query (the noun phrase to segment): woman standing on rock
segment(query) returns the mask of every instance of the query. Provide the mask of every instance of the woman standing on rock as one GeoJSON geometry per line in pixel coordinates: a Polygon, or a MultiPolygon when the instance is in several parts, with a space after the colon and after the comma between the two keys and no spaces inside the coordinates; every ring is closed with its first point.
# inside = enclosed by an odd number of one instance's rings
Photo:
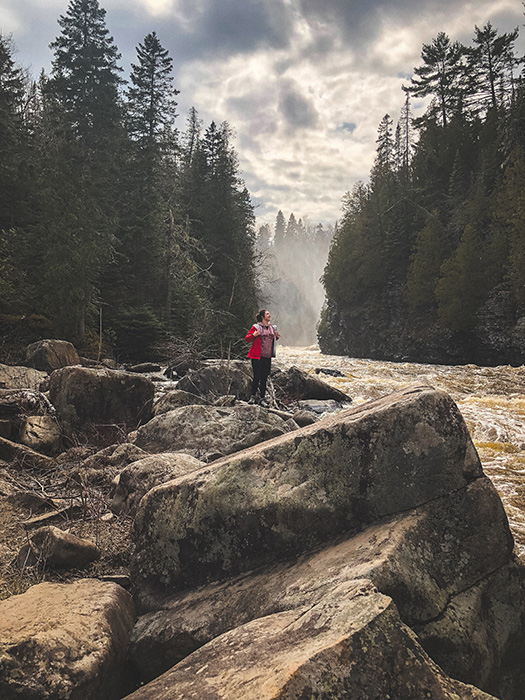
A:
{"type": "Polygon", "coordinates": [[[250,404],[256,404],[256,394],[258,388],[259,390],[260,399],[259,404],[267,409],[269,406],[265,399],[266,387],[267,379],[270,373],[271,367],[271,359],[275,354],[275,342],[280,338],[275,326],[270,325],[270,312],[264,308],[256,315],[256,322],[251,328],[245,338],[246,342],[251,343],[251,347],[247,357],[251,359],[253,372],[253,378],[251,392],[251,396],[248,402],[250,404]]]}

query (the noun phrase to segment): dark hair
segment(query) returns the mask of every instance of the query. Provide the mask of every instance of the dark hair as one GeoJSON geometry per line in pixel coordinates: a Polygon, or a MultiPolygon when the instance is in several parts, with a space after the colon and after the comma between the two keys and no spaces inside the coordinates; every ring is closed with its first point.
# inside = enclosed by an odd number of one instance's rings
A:
{"type": "Polygon", "coordinates": [[[258,322],[262,322],[262,321],[267,310],[268,309],[261,309],[258,313],[256,317],[256,321],[258,322]]]}

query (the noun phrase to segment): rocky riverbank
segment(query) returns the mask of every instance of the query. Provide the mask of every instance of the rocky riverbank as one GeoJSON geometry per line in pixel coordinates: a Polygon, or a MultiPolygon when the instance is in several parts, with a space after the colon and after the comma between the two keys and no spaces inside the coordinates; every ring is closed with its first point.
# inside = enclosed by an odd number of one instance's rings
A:
{"type": "Polygon", "coordinates": [[[39,370],[2,368],[0,466],[3,596],[0,606],[1,697],[8,699],[62,697],[87,700],[203,698],[407,698],[522,698],[522,655],[525,650],[525,569],[513,555],[513,540],[500,499],[483,471],[463,418],[451,397],[428,386],[415,386],[354,408],[344,405],[347,397],[318,379],[294,368],[272,374],[272,409],[246,405],[251,377],[248,364],[208,362],[174,384],[161,375],[70,365],[71,357],[62,366],[39,370]],[[59,426],[59,443],[26,428],[28,424],[59,426]]]}

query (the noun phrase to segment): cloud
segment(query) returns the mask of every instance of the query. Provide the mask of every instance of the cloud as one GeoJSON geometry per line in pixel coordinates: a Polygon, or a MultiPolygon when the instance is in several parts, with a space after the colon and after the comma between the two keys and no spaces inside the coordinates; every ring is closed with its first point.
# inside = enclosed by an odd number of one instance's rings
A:
{"type": "MultiPolygon", "coordinates": [[[[135,47],[154,29],[174,60],[175,85],[179,90],[179,129],[184,129],[187,110],[194,105],[204,123],[228,121],[236,132],[234,143],[245,182],[252,195],[259,223],[274,223],[277,210],[329,224],[339,217],[342,196],[359,180],[366,180],[374,159],[378,124],[386,112],[396,121],[405,97],[400,86],[408,83],[414,67],[421,64],[421,44],[430,42],[442,30],[455,39],[470,44],[476,24],[481,27],[489,20],[502,32],[523,24],[522,5],[514,0],[439,0],[419,0],[416,10],[411,0],[99,0],[107,12],[105,21],[121,53],[125,71],[136,58],[135,47]]],[[[2,0],[0,26],[4,33],[12,32],[20,63],[33,66],[36,76],[42,67],[49,69],[52,55],[47,46],[61,31],[56,20],[67,11],[68,0],[2,0]]],[[[426,105],[424,101],[413,102],[413,112],[421,114],[426,105]]],[[[524,51],[522,38],[519,53],[524,51]]]]}
{"type": "Polygon", "coordinates": [[[286,122],[287,127],[292,129],[309,128],[313,128],[317,124],[318,118],[317,112],[311,101],[306,98],[300,91],[296,85],[288,83],[281,88],[279,102],[279,108],[286,122]]]}

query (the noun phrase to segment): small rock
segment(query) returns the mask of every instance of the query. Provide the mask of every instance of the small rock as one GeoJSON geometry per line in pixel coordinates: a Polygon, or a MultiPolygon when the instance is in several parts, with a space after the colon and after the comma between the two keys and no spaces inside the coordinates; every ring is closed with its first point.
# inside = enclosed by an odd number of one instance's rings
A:
{"type": "Polygon", "coordinates": [[[32,536],[29,543],[23,546],[18,555],[16,560],[18,567],[31,566],[39,562],[45,565],[67,568],[83,568],[100,557],[100,551],[96,545],[89,540],[78,537],[53,526],[46,526],[38,529],[32,536]]]}

